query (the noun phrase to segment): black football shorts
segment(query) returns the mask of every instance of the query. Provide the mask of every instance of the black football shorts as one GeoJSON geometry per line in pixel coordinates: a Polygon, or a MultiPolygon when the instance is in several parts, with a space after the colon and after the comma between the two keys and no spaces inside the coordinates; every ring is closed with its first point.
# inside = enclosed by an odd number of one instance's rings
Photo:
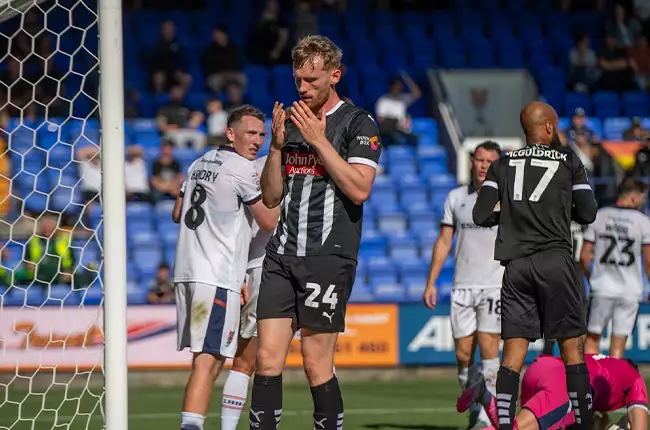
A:
{"type": "Polygon", "coordinates": [[[533,341],[543,337],[549,339],[560,339],[577,337],[586,333],[585,292],[584,284],[576,269],[576,265],[569,253],[556,250],[550,250],[511,260],[506,264],[501,296],[502,339],[523,338],[533,341]]]}
{"type": "Polygon", "coordinates": [[[312,330],[316,332],[344,332],[346,307],[355,279],[357,264],[355,260],[335,255],[309,256],[304,257],[286,256],[267,251],[264,262],[258,299],[257,320],[280,318],[296,318],[298,327],[312,330]]]}

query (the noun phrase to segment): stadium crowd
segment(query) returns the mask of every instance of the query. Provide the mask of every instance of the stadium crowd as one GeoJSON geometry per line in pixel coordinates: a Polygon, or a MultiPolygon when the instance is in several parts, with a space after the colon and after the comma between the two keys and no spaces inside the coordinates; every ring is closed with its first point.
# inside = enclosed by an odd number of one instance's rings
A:
{"type": "MultiPolygon", "coordinates": [[[[233,28],[221,20],[203,33],[207,40],[197,49],[172,19],[161,20],[153,28],[153,49],[141,58],[141,68],[146,71],[146,87],[127,79],[125,114],[129,120],[153,114],[155,135],[151,141],[130,140],[127,149],[125,196],[128,202],[147,202],[154,206],[175,198],[185,173],[187,150],[200,151],[225,143],[225,124],[228,113],[247,102],[256,102],[257,77],[250,72],[257,67],[290,66],[289,49],[300,36],[324,30],[323,15],[333,13],[343,17],[352,6],[344,1],[265,1],[252,1],[260,12],[259,19],[244,33],[232,34],[233,28]],[[201,73],[197,74],[188,68],[198,54],[201,73]]],[[[556,10],[574,13],[603,13],[602,28],[587,32],[575,30],[575,46],[565,51],[557,63],[566,65],[567,90],[589,93],[605,89],[620,91],[635,89],[645,90],[650,63],[648,12],[646,1],[615,2],[561,1],[556,10]],[[606,34],[602,42],[592,35],[606,34]]],[[[2,111],[5,124],[16,118],[35,121],[47,111],[48,117],[66,116],[71,102],[65,97],[64,66],[52,52],[60,48],[47,33],[40,31],[43,16],[34,10],[26,14],[20,31],[13,36],[7,49],[11,56],[3,70],[0,81],[7,87],[0,95],[8,107],[2,111]]],[[[412,128],[412,117],[426,117],[427,82],[423,78],[423,69],[406,67],[394,71],[394,77],[374,93],[374,98],[361,94],[344,78],[338,90],[346,101],[361,104],[375,114],[385,146],[418,146],[419,135],[412,128]]],[[[629,174],[601,145],[596,132],[587,126],[591,106],[578,106],[565,113],[573,119],[563,134],[563,143],[572,147],[588,170],[600,205],[611,204],[616,198],[616,183],[629,174]]],[[[81,203],[90,207],[63,221],[65,229],[97,210],[101,186],[100,155],[96,145],[74,144],[76,173],[80,179],[81,203]]],[[[425,15],[458,7],[452,2],[403,1],[372,1],[373,13],[425,15]]],[[[624,140],[639,140],[643,145],[631,174],[646,177],[650,171],[648,140],[640,117],[633,116],[624,140]]],[[[128,1],[131,15],[184,9],[201,11],[207,4],[202,2],[169,2],[128,1]]],[[[171,300],[171,295],[165,294],[164,279],[168,277],[168,259],[163,257],[151,291],[163,291],[158,299],[149,294],[150,301],[171,300]]],[[[90,95],[97,92],[96,73],[88,73],[85,84],[90,95]]],[[[6,178],[15,170],[11,157],[5,156],[2,161],[6,178]]],[[[80,250],[57,251],[55,246],[54,255],[69,253],[74,259],[80,259],[80,250]]],[[[352,65],[355,51],[348,50],[344,55],[352,65]]],[[[4,248],[3,260],[16,259],[6,254],[17,251],[4,248]]],[[[344,74],[358,75],[344,67],[344,74]]],[[[539,2],[527,2],[540,8],[539,2]]]]}

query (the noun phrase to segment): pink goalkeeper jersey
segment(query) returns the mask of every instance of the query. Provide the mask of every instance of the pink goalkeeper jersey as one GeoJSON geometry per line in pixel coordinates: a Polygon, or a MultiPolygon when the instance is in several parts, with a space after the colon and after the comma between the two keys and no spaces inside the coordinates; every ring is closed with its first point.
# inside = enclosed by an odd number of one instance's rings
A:
{"type": "Polygon", "coordinates": [[[585,355],[585,361],[589,371],[591,383],[594,393],[593,405],[595,410],[604,412],[616,410],[625,407],[641,407],[647,410],[648,398],[645,382],[639,373],[627,360],[614,358],[600,354],[598,355],[585,355]]]}

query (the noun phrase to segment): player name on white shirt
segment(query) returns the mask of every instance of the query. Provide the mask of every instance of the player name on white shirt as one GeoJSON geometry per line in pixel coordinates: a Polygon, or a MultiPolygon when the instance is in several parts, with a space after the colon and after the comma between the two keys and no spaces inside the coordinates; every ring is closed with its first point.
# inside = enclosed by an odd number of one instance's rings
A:
{"type": "Polygon", "coordinates": [[[455,268],[453,288],[484,288],[501,287],[504,270],[499,261],[494,260],[495,243],[498,227],[487,228],[478,226],[473,222],[472,211],[477,199],[478,194],[472,185],[465,185],[452,190],[445,201],[443,217],[440,224],[454,227],[457,237],[455,251],[455,268]]]}
{"type": "Polygon", "coordinates": [[[239,292],[247,269],[249,250],[252,234],[251,218],[245,210],[245,205],[250,205],[261,199],[261,192],[258,175],[254,163],[236,153],[231,147],[224,146],[208,152],[194,162],[190,167],[187,178],[181,189],[183,201],[174,272],[174,282],[199,282],[239,292]]]}
{"type": "Polygon", "coordinates": [[[594,260],[590,283],[592,296],[616,298],[624,298],[634,301],[642,301],[643,291],[643,272],[644,264],[642,251],[643,245],[650,245],[650,219],[640,211],[634,209],[613,207],[600,208],[593,224],[589,225],[584,234],[584,241],[594,243],[594,260]]]}
{"type": "MultiPolygon", "coordinates": [[[[258,225],[253,218],[251,213],[247,210],[247,215],[251,223],[252,229],[252,238],[249,250],[248,263],[248,269],[262,267],[266,251],[266,246],[274,233],[273,231],[267,232],[260,230],[258,225]]],[[[255,166],[258,173],[261,176],[262,171],[267,158],[267,156],[263,156],[254,161],[255,166]]]]}

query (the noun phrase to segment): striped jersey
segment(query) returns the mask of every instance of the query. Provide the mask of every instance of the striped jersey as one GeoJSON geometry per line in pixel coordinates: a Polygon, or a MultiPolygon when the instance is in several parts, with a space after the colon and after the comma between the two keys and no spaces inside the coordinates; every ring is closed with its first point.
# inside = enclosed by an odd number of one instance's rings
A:
{"type": "MultiPolygon", "coordinates": [[[[326,170],[316,151],[307,144],[296,126],[288,120],[286,127],[285,143],[282,150],[282,165],[285,183],[285,191],[281,204],[281,217],[275,233],[269,242],[267,250],[278,254],[298,257],[331,254],[356,259],[360,244],[363,206],[354,204],[336,185],[333,179],[326,170]]],[[[341,101],[327,113],[326,136],[342,158],[352,164],[363,164],[377,169],[381,148],[377,126],[367,111],[345,102],[341,101]]]]}
{"type": "Polygon", "coordinates": [[[643,254],[643,245],[650,245],[650,219],[643,213],[635,209],[616,207],[606,207],[598,210],[595,222],[588,226],[584,234],[584,241],[594,243],[594,264],[590,280],[591,296],[615,298],[623,298],[634,301],[642,301],[643,293],[643,271],[644,267],[643,254]]]}

